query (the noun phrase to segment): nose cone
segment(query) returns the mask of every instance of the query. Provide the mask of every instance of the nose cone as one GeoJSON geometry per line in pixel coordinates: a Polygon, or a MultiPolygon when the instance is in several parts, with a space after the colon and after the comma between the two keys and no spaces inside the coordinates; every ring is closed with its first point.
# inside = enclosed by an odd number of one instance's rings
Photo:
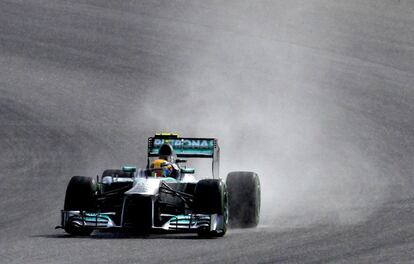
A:
{"type": "Polygon", "coordinates": [[[140,195],[144,195],[148,196],[157,194],[159,192],[159,188],[161,183],[161,179],[153,178],[137,178],[135,182],[133,187],[124,194],[127,195],[135,195],[139,194],[140,195]]]}

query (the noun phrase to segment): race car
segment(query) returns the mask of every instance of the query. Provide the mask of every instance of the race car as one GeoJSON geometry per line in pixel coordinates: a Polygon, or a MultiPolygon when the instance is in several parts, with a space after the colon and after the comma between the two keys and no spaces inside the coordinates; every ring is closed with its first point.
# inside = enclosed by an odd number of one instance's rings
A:
{"type": "Polygon", "coordinates": [[[216,138],[190,138],[180,137],[176,134],[164,133],[148,138],[147,164],[145,168],[138,169],[133,166],[125,166],[120,169],[109,169],[104,171],[96,181],[91,177],[75,176],[71,178],[67,187],[63,210],[61,210],[61,225],[57,228],[63,228],[68,234],[78,236],[88,236],[95,230],[126,230],[139,233],[166,232],[192,232],[204,237],[220,237],[225,234],[228,226],[242,228],[258,226],[260,207],[260,183],[258,175],[253,172],[230,172],[225,182],[219,177],[219,157],[220,149],[216,138]],[[194,169],[187,166],[187,159],[211,159],[211,175],[198,175],[194,169]]]}

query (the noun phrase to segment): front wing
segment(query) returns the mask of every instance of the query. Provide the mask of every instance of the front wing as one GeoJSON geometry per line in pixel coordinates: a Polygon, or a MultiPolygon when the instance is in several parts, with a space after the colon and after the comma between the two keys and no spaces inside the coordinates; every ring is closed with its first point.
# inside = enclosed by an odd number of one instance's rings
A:
{"type": "MultiPolygon", "coordinates": [[[[184,215],[160,215],[170,219],[160,226],[156,226],[153,220],[150,229],[155,230],[186,232],[211,231],[218,231],[223,229],[224,223],[224,218],[222,215],[214,214],[188,214],[184,215]]],[[[82,211],[67,211],[61,210],[61,227],[65,229],[69,225],[86,228],[95,229],[127,229],[130,227],[121,221],[121,225],[116,225],[115,221],[111,217],[116,214],[111,212],[105,213],[97,213],[82,211]]],[[[135,229],[140,229],[138,225],[135,229]]]]}

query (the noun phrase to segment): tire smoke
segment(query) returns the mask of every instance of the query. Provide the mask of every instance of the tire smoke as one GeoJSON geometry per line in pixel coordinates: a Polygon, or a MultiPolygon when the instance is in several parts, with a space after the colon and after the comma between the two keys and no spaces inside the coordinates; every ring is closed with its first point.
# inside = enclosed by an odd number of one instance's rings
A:
{"type": "Polygon", "coordinates": [[[376,108],[383,98],[375,98],[375,92],[364,87],[365,80],[378,85],[382,80],[369,79],[368,74],[375,69],[357,63],[348,48],[358,44],[356,39],[343,39],[332,32],[326,32],[324,25],[338,23],[337,28],[343,30],[341,8],[334,4],[323,7],[333,9],[320,21],[321,3],[300,3],[265,5],[229,4],[230,13],[220,14],[212,21],[204,12],[195,18],[189,13],[194,10],[189,7],[182,14],[183,20],[173,27],[182,38],[198,39],[196,43],[188,43],[171,51],[173,59],[168,65],[169,71],[162,74],[172,82],[162,82],[168,87],[160,87],[158,82],[151,83],[144,97],[144,102],[132,116],[131,120],[138,116],[145,119],[142,123],[151,123],[152,131],[172,131],[184,136],[206,136],[219,138],[221,149],[221,177],[234,170],[251,170],[259,173],[262,184],[262,224],[272,224],[292,226],[323,222],[345,224],[352,224],[367,219],[390,195],[388,174],[396,167],[387,162],[387,154],[377,155],[389,146],[381,132],[383,125],[374,115],[365,114],[376,108]],[[204,33],[197,32],[204,24],[208,24],[204,33]],[[191,49],[193,56],[187,56],[185,49],[191,49]]]}

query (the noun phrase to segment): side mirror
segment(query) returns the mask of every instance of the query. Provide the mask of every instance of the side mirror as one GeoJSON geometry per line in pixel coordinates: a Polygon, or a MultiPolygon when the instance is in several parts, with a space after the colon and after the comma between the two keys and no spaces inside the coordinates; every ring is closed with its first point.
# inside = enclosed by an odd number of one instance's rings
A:
{"type": "Polygon", "coordinates": [[[132,166],[123,166],[122,169],[123,172],[130,173],[135,173],[136,171],[136,167],[132,166]]]}
{"type": "Polygon", "coordinates": [[[193,174],[195,173],[195,169],[193,168],[181,168],[181,173],[188,174],[193,174]]]}

